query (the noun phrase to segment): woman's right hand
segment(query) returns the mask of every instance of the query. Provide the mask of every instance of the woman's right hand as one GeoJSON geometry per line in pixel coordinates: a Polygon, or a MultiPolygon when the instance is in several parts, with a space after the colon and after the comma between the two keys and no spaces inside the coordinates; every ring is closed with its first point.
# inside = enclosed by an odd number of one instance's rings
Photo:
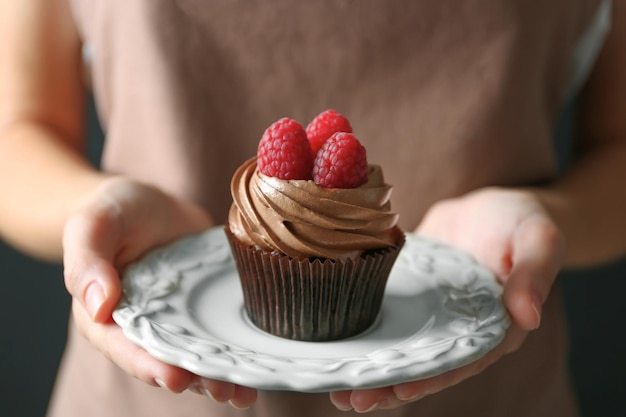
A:
{"type": "Polygon", "coordinates": [[[72,297],[72,312],[79,331],[104,355],[129,374],[151,385],[158,385],[173,392],[181,392],[188,389],[194,392],[204,394],[221,402],[229,401],[234,407],[243,408],[250,406],[256,399],[256,390],[229,383],[201,378],[187,371],[159,361],[151,356],[143,349],[127,340],[119,326],[113,322],[111,315],[121,296],[121,285],[119,273],[123,268],[149,250],[167,243],[182,235],[200,232],[213,224],[209,214],[195,204],[177,199],[154,187],[121,177],[111,177],[103,181],[83,202],[80,207],[69,219],[64,229],[63,239],[65,284],[72,297]]]}

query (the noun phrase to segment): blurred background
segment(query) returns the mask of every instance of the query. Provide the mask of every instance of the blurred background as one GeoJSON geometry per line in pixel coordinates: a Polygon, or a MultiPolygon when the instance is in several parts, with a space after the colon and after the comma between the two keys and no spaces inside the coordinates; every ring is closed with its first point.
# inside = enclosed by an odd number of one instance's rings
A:
{"type": "MultiPolygon", "coordinates": [[[[61,266],[38,262],[15,251],[0,242],[0,278],[2,285],[0,300],[0,417],[44,417],[46,409],[65,342],[67,321],[69,316],[70,299],[64,288],[61,266]]],[[[623,342],[626,326],[623,321],[626,290],[626,260],[596,270],[565,272],[560,279],[565,297],[570,325],[571,350],[569,359],[575,388],[578,394],[584,417],[597,417],[626,416],[626,350],[623,342]]],[[[569,139],[571,134],[574,110],[573,106],[566,109],[557,130],[557,145],[562,165],[566,166],[569,159],[569,139]]],[[[92,103],[89,115],[89,155],[94,164],[98,164],[102,141],[102,133],[97,122],[92,103]]]]}
{"type": "MultiPolygon", "coordinates": [[[[70,309],[70,298],[64,286],[62,266],[38,261],[25,256],[6,245],[0,239],[0,281],[2,285],[0,292],[0,417],[44,417],[65,343],[70,309]]],[[[103,135],[98,122],[93,102],[90,98],[87,117],[88,133],[87,154],[94,165],[98,167],[103,141],[103,135]]]]}

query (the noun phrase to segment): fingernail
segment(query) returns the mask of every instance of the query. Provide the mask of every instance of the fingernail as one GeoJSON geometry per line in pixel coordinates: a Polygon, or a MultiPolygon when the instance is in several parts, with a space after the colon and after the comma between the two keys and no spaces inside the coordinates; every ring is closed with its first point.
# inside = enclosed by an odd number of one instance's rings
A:
{"type": "Polygon", "coordinates": [[[101,285],[97,282],[92,282],[88,287],[85,293],[85,306],[92,320],[96,317],[97,313],[102,305],[104,301],[105,297],[103,289],[101,285]]]}
{"type": "Polygon", "coordinates": [[[187,390],[195,394],[201,395],[205,395],[201,390],[200,384],[196,383],[192,384],[188,386],[187,390]]]}
{"type": "Polygon", "coordinates": [[[220,402],[216,400],[212,394],[206,387],[202,386],[201,385],[200,389],[203,394],[210,399],[214,401],[218,402],[220,402]]]}
{"type": "Polygon", "coordinates": [[[396,395],[396,396],[400,401],[404,401],[408,402],[412,401],[416,401],[426,396],[426,394],[422,393],[421,393],[410,396],[396,395]]]}
{"type": "Polygon", "coordinates": [[[541,323],[541,305],[542,307],[541,299],[538,294],[534,293],[532,297],[531,303],[531,307],[534,311],[536,316],[536,324],[534,328],[535,329],[539,328],[541,323]]]}
{"type": "Polygon", "coordinates": [[[377,402],[373,404],[367,409],[363,410],[359,410],[355,409],[355,412],[358,413],[366,413],[370,412],[374,410],[379,406],[379,402],[377,402]]]}
{"type": "Polygon", "coordinates": [[[160,378],[155,378],[155,383],[160,387],[169,391],[169,389],[163,380],[159,379],[160,378]]]}
{"type": "Polygon", "coordinates": [[[353,410],[353,407],[350,405],[343,407],[345,406],[337,406],[336,404],[336,408],[340,411],[345,412],[353,410]]]}
{"type": "Polygon", "coordinates": [[[229,400],[228,403],[234,408],[240,410],[244,410],[249,408],[249,406],[239,406],[235,404],[234,404],[232,400],[229,400]]]}
{"type": "Polygon", "coordinates": [[[401,401],[409,401],[416,400],[426,395],[424,392],[419,392],[415,393],[415,390],[408,387],[398,386],[393,387],[393,391],[397,399],[401,401]]]}

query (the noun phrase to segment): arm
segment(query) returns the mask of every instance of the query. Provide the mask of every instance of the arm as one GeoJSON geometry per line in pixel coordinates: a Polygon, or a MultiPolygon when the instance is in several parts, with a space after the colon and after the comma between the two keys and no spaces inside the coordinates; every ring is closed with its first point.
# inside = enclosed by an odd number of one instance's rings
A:
{"type": "Polygon", "coordinates": [[[497,348],[478,361],[436,377],[377,389],[331,393],[331,400],[338,409],[370,410],[395,408],[450,387],[480,372],[503,356],[518,349],[528,333],[540,325],[542,304],[547,298],[558,271],[563,267],[580,267],[596,265],[626,254],[626,192],[622,186],[626,173],[626,61],[623,51],[626,40],[626,4],[614,2],[612,31],[605,45],[593,74],[581,98],[580,130],[582,145],[576,164],[561,179],[548,186],[540,188],[483,188],[460,197],[439,202],[430,209],[416,232],[440,239],[470,252],[482,263],[494,271],[503,285],[503,300],[513,320],[505,339],[497,348]]]}
{"type": "Polygon", "coordinates": [[[595,69],[581,97],[579,118],[580,150],[579,160],[562,179],[539,193],[555,220],[566,236],[568,245],[567,267],[588,267],[626,254],[626,190],[623,184],[626,179],[626,57],[623,52],[626,45],[626,5],[618,1],[613,3],[613,14],[612,31],[599,58],[595,69]]]}
{"type": "Polygon", "coordinates": [[[119,270],[146,251],[182,235],[201,231],[212,224],[209,214],[191,202],[175,199],[155,187],[125,178],[108,176],[94,170],[83,157],[84,92],[80,75],[80,41],[72,20],[67,0],[0,0],[0,98],[0,237],[32,255],[56,261],[63,258],[66,287],[71,294],[74,320],[80,333],[113,362],[128,373],[144,382],[178,392],[188,389],[240,407],[249,406],[257,398],[255,390],[224,382],[202,379],[186,371],[161,362],[127,340],[118,326],[112,322],[111,314],[121,295],[119,270]]]}
{"type": "Polygon", "coordinates": [[[81,84],[79,39],[73,25],[67,3],[61,0],[16,2],[11,0],[2,0],[0,4],[0,37],[4,40],[0,44],[0,196],[0,237],[34,256],[56,261],[61,260],[61,237],[65,221],[76,206],[81,196],[95,187],[101,178],[80,155],[83,145],[84,92],[81,84]]]}

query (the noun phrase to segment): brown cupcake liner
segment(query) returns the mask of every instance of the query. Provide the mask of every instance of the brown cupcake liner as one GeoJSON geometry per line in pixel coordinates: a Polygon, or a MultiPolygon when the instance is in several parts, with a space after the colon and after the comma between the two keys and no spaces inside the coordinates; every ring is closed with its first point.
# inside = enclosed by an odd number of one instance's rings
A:
{"type": "Polygon", "coordinates": [[[260,249],[240,241],[225,227],[240,278],[244,297],[245,310],[252,323],[262,330],[277,336],[290,339],[308,341],[330,341],[354,336],[367,330],[375,321],[379,313],[390,271],[404,243],[404,235],[400,230],[397,246],[369,251],[356,259],[338,260],[311,258],[293,258],[279,252],[260,249]]]}

